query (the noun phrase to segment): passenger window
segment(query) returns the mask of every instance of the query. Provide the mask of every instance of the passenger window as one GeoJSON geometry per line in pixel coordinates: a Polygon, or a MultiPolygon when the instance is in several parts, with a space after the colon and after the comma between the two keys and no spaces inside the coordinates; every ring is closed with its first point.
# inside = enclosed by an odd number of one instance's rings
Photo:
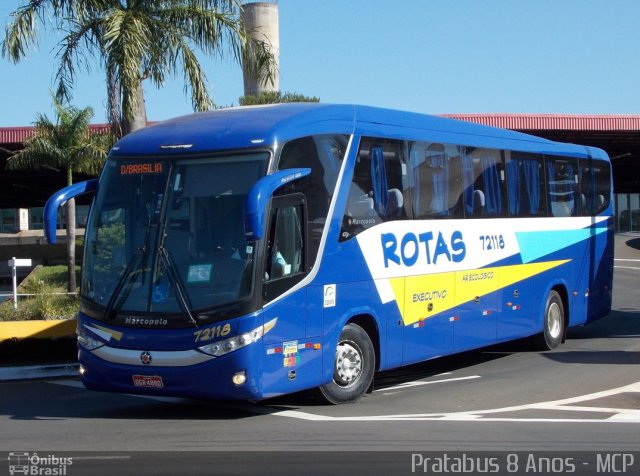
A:
{"type": "Polygon", "coordinates": [[[546,216],[546,203],[544,189],[544,176],[542,156],[535,154],[528,154],[516,152],[507,152],[508,158],[506,165],[509,202],[509,215],[515,217],[529,217],[546,216]]]}
{"type": "Polygon", "coordinates": [[[548,196],[550,216],[557,217],[579,216],[580,202],[578,198],[578,173],[577,160],[569,158],[545,157],[546,165],[548,188],[548,196]]]}
{"type": "Polygon", "coordinates": [[[405,144],[401,141],[367,138],[362,138],[356,161],[343,221],[340,237],[340,241],[344,241],[381,222],[407,218],[410,214],[408,195],[408,184],[407,169],[404,158],[405,154],[404,150],[405,144]]]}
{"type": "Polygon", "coordinates": [[[461,164],[459,148],[457,146],[438,143],[414,142],[411,147],[409,162],[412,198],[414,217],[418,219],[433,218],[450,218],[462,216],[461,164]]]}
{"type": "Polygon", "coordinates": [[[609,163],[592,159],[581,164],[581,191],[582,215],[596,215],[608,208],[610,200],[610,168],[609,163]]]}
{"type": "Polygon", "coordinates": [[[462,159],[462,168],[464,196],[464,208],[466,217],[497,217],[504,216],[505,178],[503,163],[500,151],[490,149],[467,147],[464,151],[462,159]]]}

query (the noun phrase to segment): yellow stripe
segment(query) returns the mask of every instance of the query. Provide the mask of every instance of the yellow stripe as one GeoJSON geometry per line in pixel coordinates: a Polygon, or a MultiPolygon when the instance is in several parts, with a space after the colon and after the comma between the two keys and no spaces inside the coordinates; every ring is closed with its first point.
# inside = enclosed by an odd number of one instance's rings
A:
{"type": "Polygon", "coordinates": [[[547,262],[524,264],[436,274],[398,278],[393,278],[389,280],[405,325],[410,325],[420,320],[427,319],[462,304],[491,293],[569,262],[571,260],[559,260],[547,262]]]}
{"type": "Polygon", "coordinates": [[[277,322],[278,318],[277,317],[264,324],[263,336],[265,334],[274,328],[277,322]]]}
{"type": "Polygon", "coordinates": [[[92,326],[102,331],[110,334],[115,340],[120,341],[123,335],[123,333],[122,332],[113,330],[99,325],[93,324],[92,325],[92,326]]]}

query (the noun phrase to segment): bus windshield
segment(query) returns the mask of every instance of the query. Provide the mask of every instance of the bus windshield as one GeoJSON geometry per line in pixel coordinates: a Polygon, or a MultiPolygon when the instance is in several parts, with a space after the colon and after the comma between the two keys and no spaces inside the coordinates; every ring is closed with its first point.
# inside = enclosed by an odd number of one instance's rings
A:
{"type": "Polygon", "coordinates": [[[149,159],[136,160],[110,159],[105,167],[86,232],[82,288],[82,298],[103,307],[107,320],[119,313],[156,313],[173,314],[192,319],[191,311],[199,311],[227,305],[252,295],[253,248],[245,241],[243,207],[246,196],[255,182],[265,174],[269,153],[259,153],[168,161],[149,159]]]}

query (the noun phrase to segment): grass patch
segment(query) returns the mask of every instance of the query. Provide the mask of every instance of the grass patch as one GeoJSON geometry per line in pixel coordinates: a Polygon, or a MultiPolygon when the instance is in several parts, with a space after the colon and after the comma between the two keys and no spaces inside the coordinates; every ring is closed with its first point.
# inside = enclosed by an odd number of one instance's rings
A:
{"type": "MultiPolygon", "coordinates": [[[[65,293],[67,289],[67,266],[60,266],[36,267],[32,273],[23,281],[18,290],[18,294],[34,294],[34,297],[18,297],[18,309],[14,310],[12,300],[0,304],[0,321],[39,320],[68,319],[76,317],[79,309],[79,300],[77,296],[56,295],[52,293],[65,293]]],[[[80,268],[76,267],[77,282],[80,282],[80,268]]]]}

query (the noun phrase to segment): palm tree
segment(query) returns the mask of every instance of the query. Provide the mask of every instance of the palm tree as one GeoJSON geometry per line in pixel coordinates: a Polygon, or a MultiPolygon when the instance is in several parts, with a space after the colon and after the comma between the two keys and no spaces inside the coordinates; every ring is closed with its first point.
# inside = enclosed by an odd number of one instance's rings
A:
{"type": "MultiPolygon", "coordinates": [[[[23,149],[14,153],[7,161],[7,169],[26,169],[53,168],[66,170],[68,186],[73,183],[73,173],[97,175],[105,160],[112,140],[108,135],[89,134],[89,125],[94,113],[90,107],[80,109],[70,106],[65,108],[58,99],[53,98],[57,121],[53,122],[45,115],[38,114],[34,123],[35,129],[33,135],[25,140],[23,149]]],[[[66,227],[67,239],[68,289],[70,293],[76,291],[75,261],[75,201],[71,199],[66,204],[67,218],[66,227]]]]}
{"type": "Polygon", "coordinates": [[[1,53],[17,63],[37,41],[36,25],[50,15],[54,26],[67,32],[60,42],[58,56],[60,63],[57,73],[57,97],[68,101],[77,63],[88,66],[87,55],[100,57],[106,74],[108,97],[108,114],[112,123],[118,119],[125,134],[146,125],[143,85],[144,79],[149,79],[159,88],[169,75],[184,74],[185,92],[190,91],[194,110],[207,110],[214,104],[206,89],[206,77],[195,54],[194,46],[206,54],[222,57],[231,54],[235,61],[242,64],[256,78],[268,81],[273,79],[275,61],[267,43],[252,38],[245,31],[240,20],[241,0],[29,0],[13,13],[13,21],[7,25],[1,53]]]}

